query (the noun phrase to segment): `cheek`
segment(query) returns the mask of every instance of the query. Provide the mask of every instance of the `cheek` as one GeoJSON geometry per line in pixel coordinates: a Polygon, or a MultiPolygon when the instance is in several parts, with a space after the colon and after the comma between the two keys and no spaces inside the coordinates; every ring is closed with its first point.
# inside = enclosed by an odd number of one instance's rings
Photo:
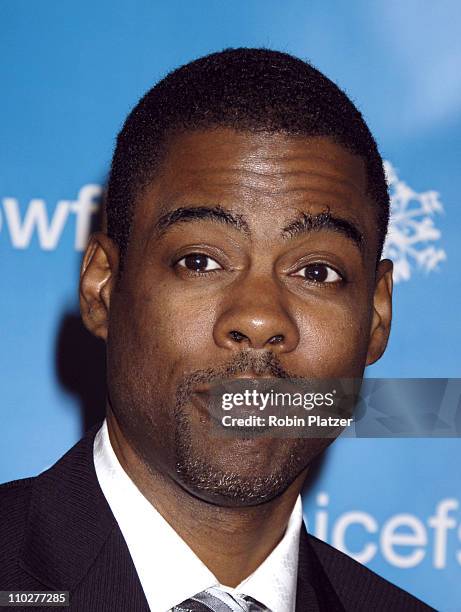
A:
{"type": "Polygon", "coordinates": [[[362,376],[367,353],[369,328],[367,311],[357,303],[341,304],[323,303],[308,314],[302,313],[299,319],[301,341],[299,348],[299,353],[304,356],[305,366],[312,375],[325,378],[342,377],[357,377],[362,376]]]}
{"type": "Polygon", "coordinates": [[[201,296],[192,296],[186,291],[172,291],[171,285],[158,285],[153,289],[140,295],[132,302],[138,305],[132,309],[131,315],[137,347],[143,346],[148,354],[152,349],[156,353],[163,369],[176,362],[187,361],[189,356],[203,355],[212,340],[212,333],[213,325],[216,315],[216,306],[213,300],[205,299],[201,296]]]}

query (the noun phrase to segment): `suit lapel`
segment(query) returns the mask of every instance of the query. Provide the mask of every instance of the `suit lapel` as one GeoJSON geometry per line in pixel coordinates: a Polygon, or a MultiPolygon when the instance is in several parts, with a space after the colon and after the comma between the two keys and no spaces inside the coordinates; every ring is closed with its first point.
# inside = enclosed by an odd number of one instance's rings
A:
{"type": "MultiPolygon", "coordinates": [[[[98,577],[94,596],[100,588],[103,606],[95,607],[96,602],[93,597],[89,609],[108,610],[120,609],[120,600],[115,598],[115,594],[123,592],[129,596],[131,604],[135,600],[147,604],[128,549],[118,526],[98,483],[93,462],[93,441],[99,425],[88,432],[85,437],[51,468],[36,478],[34,483],[20,566],[42,584],[52,589],[70,591],[72,600],[72,593],[77,591],[80,583],[85,579],[85,590],[91,594],[86,583],[98,577]]],[[[141,608],[128,605],[127,609],[135,610],[141,608]]]]}
{"type": "Polygon", "coordinates": [[[309,537],[303,522],[300,536],[300,540],[296,605],[296,612],[308,612],[312,611],[327,612],[346,612],[322,565],[309,541],[309,537]],[[314,592],[317,604],[312,603],[312,592],[314,592]]]}

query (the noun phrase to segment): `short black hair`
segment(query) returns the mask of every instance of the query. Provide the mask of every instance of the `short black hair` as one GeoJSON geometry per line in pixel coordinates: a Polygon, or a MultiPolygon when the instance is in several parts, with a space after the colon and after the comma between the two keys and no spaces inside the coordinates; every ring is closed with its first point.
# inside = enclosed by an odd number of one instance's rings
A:
{"type": "Polygon", "coordinates": [[[376,205],[378,240],[377,262],[381,256],[389,219],[389,197],[382,159],[374,139],[362,115],[345,93],[334,83],[309,63],[286,53],[262,48],[236,48],[210,54],[180,67],[170,73],[147,92],[130,114],[118,136],[111,167],[106,200],[107,224],[108,235],[116,242],[120,250],[121,264],[128,245],[135,202],[141,192],[154,178],[171,135],[187,131],[225,127],[241,131],[283,133],[291,135],[324,136],[364,159],[367,177],[367,191],[376,205]]]}

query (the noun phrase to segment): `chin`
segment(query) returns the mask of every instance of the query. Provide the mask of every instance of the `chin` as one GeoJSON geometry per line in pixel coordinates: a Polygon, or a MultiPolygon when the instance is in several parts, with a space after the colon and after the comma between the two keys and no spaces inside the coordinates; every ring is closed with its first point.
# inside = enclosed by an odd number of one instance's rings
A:
{"type": "Polygon", "coordinates": [[[204,474],[203,472],[199,475],[185,471],[183,466],[177,473],[178,483],[191,495],[210,504],[226,507],[248,507],[260,505],[268,502],[279,496],[288,488],[292,481],[286,481],[282,482],[270,477],[261,479],[257,478],[249,479],[234,473],[214,473],[204,474]]]}
{"type": "Polygon", "coordinates": [[[222,465],[222,461],[213,464],[209,456],[207,460],[195,458],[190,453],[183,455],[179,454],[176,466],[176,480],[187,492],[200,499],[216,505],[232,507],[254,506],[268,502],[284,492],[307,466],[306,456],[299,453],[290,453],[288,457],[278,463],[276,468],[272,469],[266,464],[259,466],[255,465],[255,461],[244,460],[240,463],[243,469],[239,469],[239,463],[234,455],[232,463],[222,465]]]}

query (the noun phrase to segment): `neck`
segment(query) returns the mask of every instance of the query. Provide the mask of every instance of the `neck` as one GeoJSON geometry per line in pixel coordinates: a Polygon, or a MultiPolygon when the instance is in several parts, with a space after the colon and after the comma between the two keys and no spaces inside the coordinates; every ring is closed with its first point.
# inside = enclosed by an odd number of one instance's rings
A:
{"type": "Polygon", "coordinates": [[[193,495],[180,486],[175,480],[146,466],[124,436],[113,414],[109,410],[107,418],[108,428],[111,444],[117,457],[123,468],[140,491],[217,578],[220,583],[232,587],[236,586],[257,569],[282,539],[290,516],[305,479],[307,468],[298,476],[282,494],[265,503],[248,507],[229,507],[212,504],[193,495]]]}

